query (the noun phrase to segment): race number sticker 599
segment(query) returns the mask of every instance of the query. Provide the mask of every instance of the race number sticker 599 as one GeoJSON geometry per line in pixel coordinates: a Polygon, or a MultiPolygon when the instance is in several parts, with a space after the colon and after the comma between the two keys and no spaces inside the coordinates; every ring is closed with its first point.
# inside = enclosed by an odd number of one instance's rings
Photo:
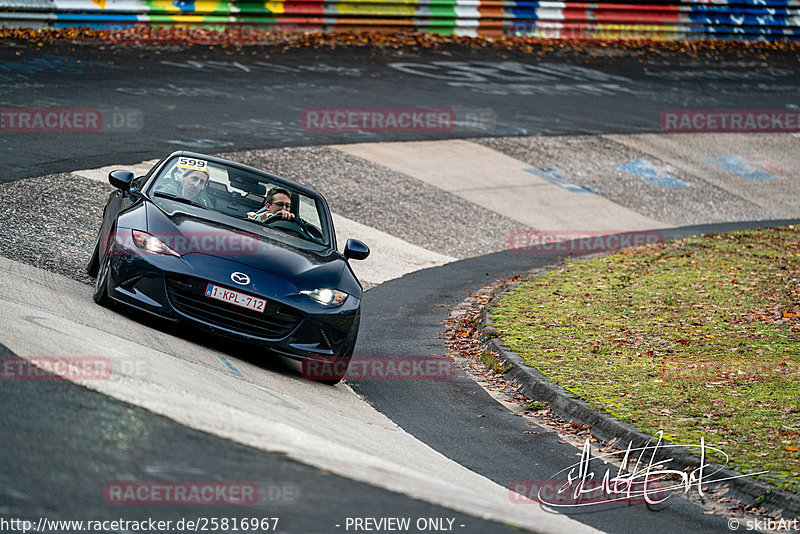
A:
{"type": "Polygon", "coordinates": [[[203,160],[185,157],[179,157],[177,166],[180,168],[195,170],[206,171],[207,173],[207,162],[203,160]]]}

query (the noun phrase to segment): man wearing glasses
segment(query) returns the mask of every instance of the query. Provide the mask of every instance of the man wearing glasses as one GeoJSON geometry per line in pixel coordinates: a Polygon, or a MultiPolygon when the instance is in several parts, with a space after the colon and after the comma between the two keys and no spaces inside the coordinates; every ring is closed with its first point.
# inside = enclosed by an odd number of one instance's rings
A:
{"type": "Polygon", "coordinates": [[[266,197],[265,207],[256,212],[249,212],[248,217],[256,220],[263,221],[274,215],[279,213],[283,219],[294,219],[295,215],[291,211],[291,196],[288,190],[276,187],[269,190],[266,197]]]}

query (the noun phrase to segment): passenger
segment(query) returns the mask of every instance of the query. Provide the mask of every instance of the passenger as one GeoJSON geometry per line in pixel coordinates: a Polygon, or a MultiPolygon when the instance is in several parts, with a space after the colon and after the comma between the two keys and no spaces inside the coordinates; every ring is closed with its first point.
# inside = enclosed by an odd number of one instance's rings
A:
{"type": "Polygon", "coordinates": [[[210,177],[207,171],[196,169],[186,169],[178,183],[169,181],[163,188],[159,187],[158,191],[179,196],[208,208],[214,208],[213,204],[206,194],[205,189],[210,177]]]}

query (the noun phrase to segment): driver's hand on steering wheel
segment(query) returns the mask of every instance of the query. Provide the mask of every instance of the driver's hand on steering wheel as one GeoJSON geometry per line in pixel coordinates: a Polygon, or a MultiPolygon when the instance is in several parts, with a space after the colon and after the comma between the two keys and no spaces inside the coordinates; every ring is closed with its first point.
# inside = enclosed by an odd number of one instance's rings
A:
{"type": "Polygon", "coordinates": [[[267,211],[259,213],[255,212],[247,212],[247,218],[256,220],[260,222],[265,222],[270,219],[277,218],[280,214],[280,218],[284,220],[294,220],[296,216],[292,213],[287,211],[282,210],[275,213],[271,213],[267,211]]]}

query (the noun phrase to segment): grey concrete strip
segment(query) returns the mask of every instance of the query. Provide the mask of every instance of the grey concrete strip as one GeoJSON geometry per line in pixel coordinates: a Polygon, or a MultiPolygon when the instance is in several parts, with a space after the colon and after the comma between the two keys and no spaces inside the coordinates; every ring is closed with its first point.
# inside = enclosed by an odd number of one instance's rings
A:
{"type": "Polygon", "coordinates": [[[563,516],[546,513],[538,507],[517,506],[509,500],[507,489],[453,462],[410,435],[358,397],[344,383],[334,388],[286,374],[269,372],[232,357],[227,359],[241,374],[237,377],[213,350],[153,330],[94,304],[88,287],[75,281],[0,257],[0,321],[4,324],[1,343],[23,359],[46,356],[106,358],[113,372],[106,379],[74,380],[89,388],[168,417],[180,423],[266,451],[286,454],[297,461],[475,516],[513,524],[540,532],[596,532],[589,527],[563,516]]]}
{"type": "Polygon", "coordinates": [[[800,146],[794,134],[647,134],[642,135],[608,135],[604,137],[660,160],[687,174],[701,177],[710,184],[759,207],[767,218],[796,217],[800,212],[800,146]]]}
{"type": "Polygon", "coordinates": [[[413,177],[536,229],[553,230],[609,230],[614,231],[647,229],[664,226],[663,222],[640,214],[601,196],[584,192],[573,192],[527,170],[531,165],[484,146],[464,140],[338,145],[334,147],[348,154],[360,157],[413,177]]]}
{"type": "MultiPolygon", "coordinates": [[[[628,137],[580,136],[573,137],[505,138],[483,139],[478,142],[519,159],[538,169],[555,169],[570,182],[594,189],[599,195],[644,215],[664,222],[668,225],[681,225],[746,220],[761,220],[773,218],[767,209],[720,187],[708,180],[705,173],[694,173],[668,163],[668,154],[663,155],[657,150],[642,152],[623,143],[628,137]]],[[[747,136],[738,138],[738,144],[748,144],[747,136]]]]}

